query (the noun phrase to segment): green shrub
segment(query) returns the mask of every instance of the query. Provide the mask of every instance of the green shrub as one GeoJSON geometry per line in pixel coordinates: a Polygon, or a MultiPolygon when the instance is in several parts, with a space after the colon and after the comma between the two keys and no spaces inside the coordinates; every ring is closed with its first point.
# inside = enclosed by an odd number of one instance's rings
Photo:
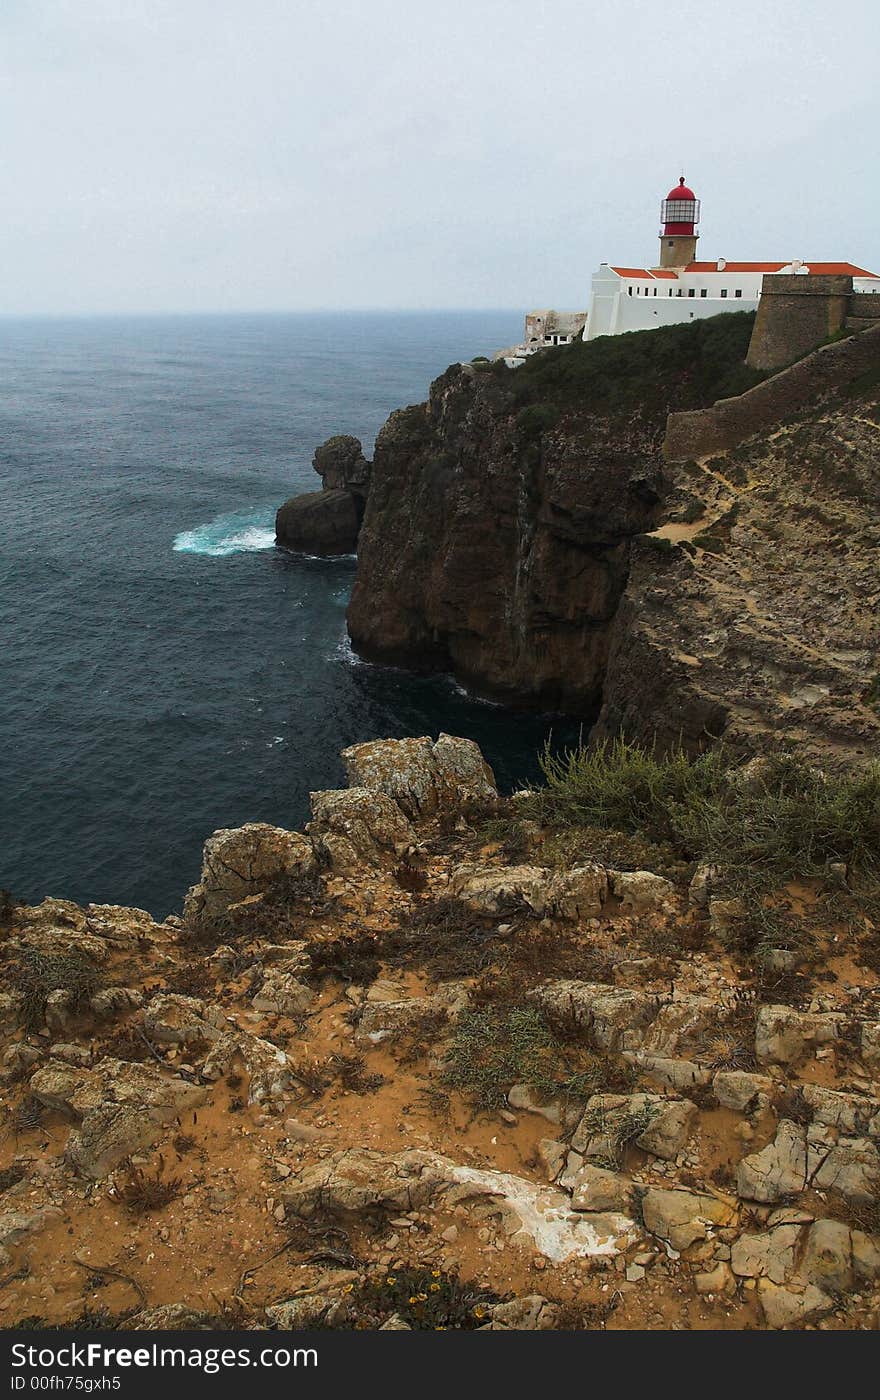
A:
{"type": "Polygon", "coordinates": [[[553,428],[559,420],[560,414],[558,408],[549,404],[539,403],[523,408],[517,415],[516,424],[521,436],[528,441],[537,440],[544,432],[553,428]]]}
{"type": "Polygon", "coordinates": [[[521,1006],[510,1008],[490,1006],[479,1010],[466,1010],[458,1018],[443,1070],[443,1079],[449,1086],[474,1097],[479,1107],[489,1109],[501,1107],[511,1086],[519,1082],[527,1083],[538,1091],[552,1093],[555,1084],[554,1071],[558,1056],[556,1041],[542,1015],[536,1009],[521,1006]]]}
{"type": "Polygon", "coordinates": [[[551,403],[589,409],[637,412],[644,417],[664,416],[668,410],[704,406],[720,398],[738,395],[767,377],[744,364],[754,321],[754,313],[726,313],[704,320],[587,341],[577,339],[568,345],[546,350],[530,357],[515,371],[514,392],[519,403],[551,403]]]}
{"type": "Polygon", "coordinates": [[[548,825],[563,828],[595,826],[643,836],[654,843],[666,843],[681,859],[714,861],[723,865],[733,883],[754,887],[825,874],[831,863],[844,862],[852,871],[880,875],[880,764],[852,774],[826,775],[798,755],[782,752],[767,757],[749,774],[733,769],[733,755],[718,747],[692,759],[679,748],[666,755],[619,740],[589,748],[582,746],[555,755],[547,747],[540,760],[547,787],[536,791],[528,804],[529,813],[548,825]]]}
{"type": "Polygon", "coordinates": [[[727,755],[718,748],[692,761],[681,749],[664,756],[618,738],[592,747],[581,746],[555,753],[547,745],[539,761],[547,786],[534,795],[533,802],[546,824],[585,827],[593,826],[642,835],[654,843],[670,842],[680,850],[680,810],[698,800],[721,792],[728,765],[727,755]]]}

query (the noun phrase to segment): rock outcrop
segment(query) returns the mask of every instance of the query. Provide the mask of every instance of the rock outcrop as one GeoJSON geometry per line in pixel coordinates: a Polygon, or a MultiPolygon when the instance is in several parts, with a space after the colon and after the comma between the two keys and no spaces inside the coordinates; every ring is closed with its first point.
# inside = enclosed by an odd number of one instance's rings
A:
{"type": "Polygon", "coordinates": [[[328,556],[353,554],[356,550],[370,479],[370,464],[364,456],[360,441],[352,436],[340,435],[329,439],[315,451],[313,466],[322,479],[322,491],[307,493],[291,498],[280,507],[276,516],[276,543],[296,552],[328,556]]]}

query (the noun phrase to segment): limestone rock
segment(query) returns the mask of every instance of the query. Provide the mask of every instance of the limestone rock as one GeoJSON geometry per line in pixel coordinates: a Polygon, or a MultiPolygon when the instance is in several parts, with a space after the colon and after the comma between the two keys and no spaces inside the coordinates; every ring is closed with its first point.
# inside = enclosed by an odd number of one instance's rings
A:
{"type": "Polygon", "coordinates": [[[579,1211],[627,1211],[632,1191],[632,1183],[629,1178],[621,1174],[586,1164],[575,1173],[572,1186],[572,1208],[579,1211]]]}
{"type": "Polygon", "coordinates": [[[265,973],[259,989],[252,999],[252,1004],[255,1010],[295,1018],[307,1011],[314,1000],[314,991],[282,967],[270,967],[265,973]]]}
{"type": "Polygon", "coordinates": [[[659,1001],[657,997],[644,992],[597,983],[582,982],[573,980],[561,980],[543,983],[528,995],[541,1008],[551,1022],[558,1022],[578,1030],[586,1043],[600,1050],[638,1049],[643,1039],[643,1029],[656,1017],[659,1001]]]}
{"type": "Polygon", "coordinates": [[[844,1293],[852,1290],[855,1278],[853,1264],[852,1233],[849,1227],[837,1220],[822,1219],[816,1221],[808,1231],[805,1248],[798,1272],[803,1281],[830,1293],[844,1293]]]}
{"type": "Polygon", "coordinates": [[[735,1210],[731,1204],[715,1196],[683,1190],[669,1190],[651,1187],[645,1194],[642,1201],[642,1210],[646,1228],[653,1234],[667,1241],[674,1250],[681,1252],[697,1241],[707,1238],[712,1228],[728,1226],[735,1218],[735,1210]]]}
{"type": "Polygon", "coordinates": [[[797,1224],[783,1224],[759,1234],[743,1234],[731,1246],[731,1266],[733,1273],[740,1277],[760,1278],[767,1277],[780,1286],[791,1276],[795,1268],[803,1227],[797,1224]]]}
{"type": "Polygon", "coordinates": [[[442,811],[478,809],[496,802],[498,795],[493,773],[474,741],[442,734],[435,743],[428,737],[373,741],[353,746],[341,752],[349,785],[383,793],[394,800],[410,820],[421,820],[442,811]]]}
{"type": "Polygon", "coordinates": [[[218,830],[205,842],[200,882],[191,889],[184,903],[184,917],[188,922],[221,917],[230,906],[252,895],[280,888],[311,873],[315,864],[312,847],[304,835],[262,823],[249,823],[241,827],[218,830]]]}
{"type": "Polygon", "coordinates": [[[571,1209],[567,1195],[553,1187],[543,1186],[508,1173],[461,1166],[435,1153],[413,1149],[393,1155],[360,1148],[336,1153],[306,1167],[281,1190],[287,1214],[308,1216],[320,1209],[332,1214],[382,1210],[398,1215],[434,1203],[449,1208],[463,1206],[484,1218],[497,1217],[511,1242],[526,1243],[556,1263],[573,1256],[614,1255],[636,1237],[636,1229],[630,1219],[613,1213],[586,1216],[571,1209]]]}
{"type": "Polygon", "coordinates": [[[781,1328],[794,1325],[803,1325],[825,1316],[833,1308],[833,1300],[812,1284],[801,1291],[779,1286],[766,1277],[758,1280],[758,1296],[766,1324],[772,1328],[781,1328]]]}
{"type": "Polygon", "coordinates": [[[584,1156],[615,1160],[622,1144],[633,1142],[642,1149],[667,1160],[673,1160],[684,1147],[697,1111],[691,1101],[666,1099],[661,1096],[639,1093],[631,1095],[600,1094],[592,1096],[587,1102],[584,1113],[572,1137],[572,1149],[584,1156]]]}
{"type": "Polygon", "coordinates": [[[674,886],[670,881],[650,871],[610,871],[610,881],[613,894],[619,899],[624,910],[636,913],[642,913],[658,908],[675,893],[674,886]]]}
{"type": "Polygon", "coordinates": [[[786,1005],[762,1006],[757,1018],[755,1047],[757,1059],[762,1063],[795,1064],[807,1057],[818,1046],[830,1043],[839,1038],[845,1018],[837,1013],[811,1013],[799,1011],[786,1005]]]}
{"type": "Polygon", "coordinates": [[[311,793],[312,819],[307,829],[317,851],[338,873],[354,873],[364,866],[376,866],[392,859],[397,860],[417,845],[415,832],[398,805],[386,795],[363,788],[345,789],[311,793]]]}
{"type": "Polygon", "coordinates": [[[238,1063],[242,1063],[248,1076],[248,1104],[263,1104],[279,1101],[283,1103],[295,1088],[294,1076],[289,1058],[285,1052],[268,1041],[239,1030],[230,1030],[214,1043],[202,1067],[202,1075],[209,1080],[215,1080],[226,1074],[238,1063]]]}
{"type": "Polygon", "coordinates": [[[393,1041],[414,1033],[427,1030],[438,1023],[445,1024],[449,1015],[449,1005],[438,996],[419,998],[409,998],[397,1001],[366,1001],[357,1025],[355,1038],[358,1044],[374,1045],[387,1041],[393,1041]]]}
{"type": "Polygon", "coordinates": [[[157,994],[143,1011],[143,1025],[148,1038],[158,1044],[170,1044],[195,1045],[213,1042],[228,1030],[228,1020],[221,1007],[207,1005],[203,1000],[178,994],[157,994]]]}
{"type": "Polygon", "coordinates": [[[751,1109],[752,1105],[759,1107],[768,1100],[773,1090],[773,1081],[767,1076],[739,1070],[717,1071],[712,1081],[714,1093],[720,1105],[738,1112],[744,1112],[751,1109]]]}
{"type": "Polygon", "coordinates": [[[880,1195],[880,1154],[872,1141],[863,1139],[842,1139],[829,1150],[813,1174],[812,1181],[817,1189],[838,1192],[854,1204],[868,1205],[874,1203],[880,1195]]]}
{"type": "Polygon", "coordinates": [[[737,1166],[737,1192],[741,1197],[761,1202],[772,1203],[804,1191],[812,1171],[822,1157],[809,1149],[804,1129],[789,1120],[781,1120],[776,1136],[762,1151],[743,1158],[737,1166]]]}

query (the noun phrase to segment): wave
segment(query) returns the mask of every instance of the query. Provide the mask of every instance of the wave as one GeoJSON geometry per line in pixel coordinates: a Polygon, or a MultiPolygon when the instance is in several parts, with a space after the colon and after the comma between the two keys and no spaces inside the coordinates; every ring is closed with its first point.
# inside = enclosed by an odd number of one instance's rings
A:
{"type": "Polygon", "coordinates": [[[190,530],[182,531],[175,536],[172,547],[174,551],[218,557],[239,553],[255,552],[273,547],[275,542],[274,512],[270,510],[261,510],[222,515],[207,523],[190,530]]]}

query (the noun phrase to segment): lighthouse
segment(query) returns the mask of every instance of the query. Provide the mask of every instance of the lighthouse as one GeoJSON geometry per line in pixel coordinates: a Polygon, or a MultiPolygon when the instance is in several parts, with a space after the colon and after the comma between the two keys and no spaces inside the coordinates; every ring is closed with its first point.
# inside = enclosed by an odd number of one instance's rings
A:
{"type": "Polygon", "coordinates": [[[700,215],[700,202],[681,176],[678,187],[673,188],[662,202],[660,215],[663,226],[660,243],[660,268],[685,268],[695,261],[698,235],[696,229],[700,215]]]}

